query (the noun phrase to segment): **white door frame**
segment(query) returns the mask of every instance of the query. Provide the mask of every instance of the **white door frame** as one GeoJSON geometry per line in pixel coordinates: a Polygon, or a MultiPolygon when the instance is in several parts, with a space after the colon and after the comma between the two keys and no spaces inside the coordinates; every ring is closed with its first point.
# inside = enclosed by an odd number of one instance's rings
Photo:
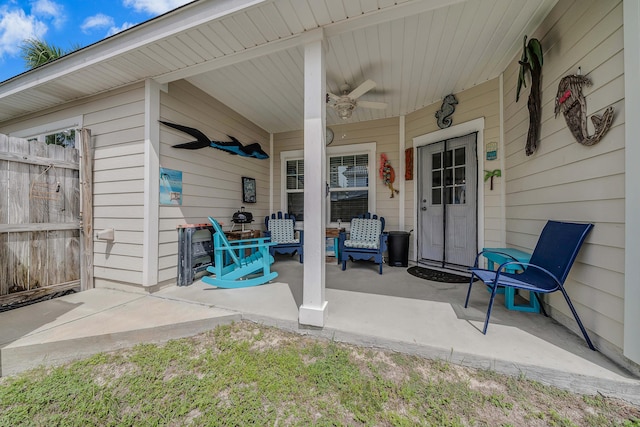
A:
{"type": "MultiPolygon", "coordinates": [[[[464,123],[413,138],[414,156],[415,159],[417,154],[415,151],[418,147],[445,140],[477,132],[476,148],[477,152],[477,244],[476,250],[479,251],[484,245],[484,195],[483,174],[484,170],[483,165],[484,141],[483,135],[485,119],[482,117],[464,123]]],[[[414,200],[413,213],[413,229],[418,231],[418,211],[419,207],[418,198],[418,179],[413,179],[414,200]]],[[[417,239],[413,239],[413,251],[417,262],[418,258],[417,239]]],[[[417,170],[414,176],[419,177],[417,170]]],[[[419,165],[416,163],[416,169],[419,165]]]]}

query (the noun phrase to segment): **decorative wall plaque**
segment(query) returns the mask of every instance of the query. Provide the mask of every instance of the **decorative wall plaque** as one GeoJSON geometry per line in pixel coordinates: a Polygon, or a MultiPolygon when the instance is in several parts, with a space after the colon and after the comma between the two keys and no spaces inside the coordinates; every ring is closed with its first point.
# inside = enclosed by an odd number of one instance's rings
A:
{"type": "Polygon", "coordinates": [[[590,116],[595,129],[594,135],[588,135],[587,124],[586,100],[582,92],[582,86],[591,86],[592,83],[588,77],[580,75],[571,75],[563,77],[559,84],[556,97],[555,112],[556,118],[560,111],[562,111],[569,129],[579,144],[590,146],[599,142],[612,125],[613,115],[613,107],[608,107],[601,116],[594,115],[590,116]]]}

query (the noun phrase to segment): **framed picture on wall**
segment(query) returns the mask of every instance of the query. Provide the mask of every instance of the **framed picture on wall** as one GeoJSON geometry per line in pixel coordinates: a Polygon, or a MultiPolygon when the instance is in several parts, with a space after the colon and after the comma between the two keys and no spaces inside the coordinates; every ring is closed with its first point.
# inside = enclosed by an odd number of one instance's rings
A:
{"type": "Polygon", "coordinates": [[[242,177],[242,181],[243,201],[245,203],[256,203],[256,182],[254,178],[242,177]]]}

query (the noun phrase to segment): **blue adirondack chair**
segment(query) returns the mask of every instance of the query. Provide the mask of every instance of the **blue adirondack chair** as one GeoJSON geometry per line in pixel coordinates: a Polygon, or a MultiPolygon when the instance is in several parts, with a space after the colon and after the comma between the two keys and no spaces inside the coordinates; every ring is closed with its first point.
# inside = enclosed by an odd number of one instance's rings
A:
{"type": "Polygon", "coordinates": [[[269,248],[276,244],[267,242],[268,238],[257,238],[241,240],[229,241],[216,220],[209,216],[209,218],[214,230],[214,265],[207,267],[207,271],[216,276],[203,276],[202,281],[207,284],[222,288],[238,288],[254,286],[264,284],[276,278],[279,273],[270,271],[270,266],[275,260],[269,253],[269,248]]]}
{"type": "Polygon", "coordinates": [[[384,261],[383,254],[387,249],[387,235],[384,231],[385,219],[368,213],[360,217],[351,219],[349,239],[344,231],[339,234],[339,245],[340,259],[342,262],[342,271],[346,270],[346,264],[348,259],[359,260],[372,260],[379,265],[379,274],[382,274],[384,261]]]}
{"type": "MultiPolygon", "coordinates": [[[[560,291],[564,297],[590,349],[595,349],[564,287],[564,283],[586,237],[593,227],[593,224],[583,224],[564,222],[548,221],[544,228],[528,263],[517,261],[509,261],[501,264],[496,271],[478,268],[478,260],[484,251],[478,254],[473,267],[469,269],[471,273],[471,279],[465,303],[466,309],[475,277],[479,278],[491,291],[483,333],[486,334],[492,307],[499,286],[511,287],[530,291],[532,296],[538,298],[537,293],[549,293],[560,291]],[[504,272],[511,265],[524,266],[524,271],[519,274],[504,272]]],[[[547,314],[540,303],[544,314],[547,314]]]]}
{"type": "Polygon", "coordinates": [[[300,263],[303,263],[304,241],[304,230],[295,230],[295,217],[293,214],[278,212],[265,217],[265,225],[267,229],[264,236],[270,237],[272,242],[277,244],[270,247],[270,254],[275,256],[275,253],[286,254],[291,254],[298,253],[300,263]],[[296,232],[299,234],[296,239],[296,232]]]}

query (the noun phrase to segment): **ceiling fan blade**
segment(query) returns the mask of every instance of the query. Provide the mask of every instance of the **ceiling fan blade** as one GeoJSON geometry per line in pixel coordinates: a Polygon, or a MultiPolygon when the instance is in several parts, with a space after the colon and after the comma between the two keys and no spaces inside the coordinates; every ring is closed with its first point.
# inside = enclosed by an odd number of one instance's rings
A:
{"type": "Polygon", "coordinates": [[[332,93],[328,92],[327,94],[328,100],[335,101],[339,100],[340,98],[341,97],[332,93]]]}
{"type": "Polygon", "coordinates": [[[372,80],[369,79],[364,82],[352,91],[350,92],[348,96],[353,99],[357,99],[358,98],[370,90],[376,87],[376,83],[372,80]]]}
{"type": "Polygon", "coordinates": [[[357,106],[366,108],[377,109],[386,109],[388,105],[386,105],[388,104],[383,102],[363,101],[357,101],[357,106]]]}

